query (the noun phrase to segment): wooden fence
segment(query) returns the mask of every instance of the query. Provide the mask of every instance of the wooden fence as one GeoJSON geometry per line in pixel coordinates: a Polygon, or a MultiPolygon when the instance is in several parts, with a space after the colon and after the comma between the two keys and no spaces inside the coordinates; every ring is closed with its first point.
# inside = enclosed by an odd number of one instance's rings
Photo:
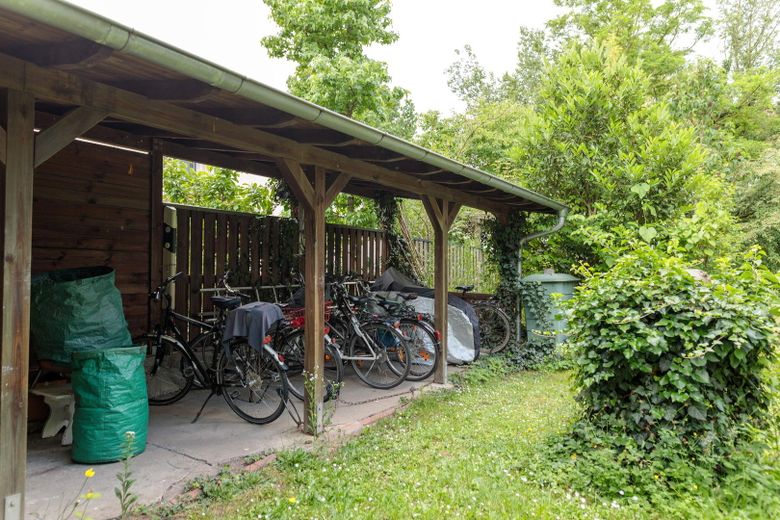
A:
{"type": "MultiPolygon", "coordinates": [[[[496,271],[489,269],[483,250],[479,247],[458,243],[449,243],[449,271],[450,289],[460,285],[475,285],[475,291],[486,293],[493,292],[498,282],[498,277],[496,271]]],[[[413,244],[424,266],[423,280],[429,287],[433,280],[433,268],[434,246],[433,241],[419,238],[414,238],[413,244]]]]}
{"type": "MultiPolygon", "coordinates": [[[[249,287],[283,285],[294,282],[298,267],[299,236],[297,223],[292,219],[168,204],[176,209],[177,238],[175,243],[176,269],[189,274],[177,282],[175,296],[177,311],[194,317],[212,312],[212,306],[202,290],[216,287],[227,269],[231,272],[231,283],[235,286],[249,287]]],[[[326,273],[338,276],[347,273],[356,273],[367,279],[374,279],[383,273],[387,252],[384,232],[340,225],[326,224],[326,273]]],[[[495,274],[487,269],[483,251],[477,247],[454,243],[449,246],[450,264],[450,288],[460,285],[476,285],[476,291],[491,292],[495,285],[495,274]]],[[[413,243],[425,267],[422,280],[431,287],[433,270],[433,242],[423,239],[414,239],[413,243]]]]}
{"type": "MultiPolygon", "coordinates": [[[[176,283],[175,299],[177,311],[194,317],[212,311],[211,303],[201,290],[216,287],[227,269],[231,272],[231,283],[236,286],[260,286],[283,285],[295,280],[294,274],[298,272],[298,224],[291,219],[167,204],[176,209],[176,269],[189,274],[176,283]]],[[[335,275],[356,272],[369,280],[381,275],[385,264],[386,246],[383,231],[328,224],[326,228],[326,273],[335,275]]]]}

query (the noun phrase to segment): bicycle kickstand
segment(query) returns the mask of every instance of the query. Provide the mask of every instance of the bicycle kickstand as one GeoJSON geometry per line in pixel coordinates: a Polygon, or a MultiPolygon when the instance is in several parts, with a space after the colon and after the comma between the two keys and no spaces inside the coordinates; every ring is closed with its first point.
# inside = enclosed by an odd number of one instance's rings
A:
{"type": "Polygon", "coordinates": [[[192,424],[196,423],[210,399],[215,395],[216,395],[216,392],[212,389],[210,393],[203,403],[195,417],[191,422],[191,424],[192,424]]]}

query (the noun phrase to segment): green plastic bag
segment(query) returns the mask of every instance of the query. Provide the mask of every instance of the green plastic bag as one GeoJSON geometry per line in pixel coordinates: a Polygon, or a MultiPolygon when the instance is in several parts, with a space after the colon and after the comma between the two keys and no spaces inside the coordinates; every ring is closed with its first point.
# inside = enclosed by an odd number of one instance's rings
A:
{"type": "Polygon", "coordinates": [[[99,463],[116,461],[123,459],[126,432],[133,432],[132,456],[144,452],[147,437],[149,412],[144,367],[145,349],[141,347],[126,347],[106,350],[74,352],[72,360],[72,385],[75,396],[75,409],[73,429],[72,460],[82,463],[99,463]]]}
{"type": "Polygon", "coordinates": [[[121,295],[115,284],[115,275],[113,269],[106,267],[86,267],[75,269],[60,270],[34,275],[31,286],[31,344],[38,359],[47,359],[66,366],[70,365],[71,356],[74,352],[126,346],[132,343],[123,311],[121,295]]]}

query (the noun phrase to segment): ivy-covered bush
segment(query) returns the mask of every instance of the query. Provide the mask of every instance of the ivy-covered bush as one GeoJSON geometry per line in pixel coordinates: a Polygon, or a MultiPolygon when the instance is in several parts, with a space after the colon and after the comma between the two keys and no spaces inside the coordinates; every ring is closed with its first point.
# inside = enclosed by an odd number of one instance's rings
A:
{"type": "Polygon", "coordinates": [[[677,257],[669,257],[645,245],[623,257],[607,272],[590,276],[568,303],[570,346],[574,359],[574,377],[588,422],[611,431],[619,430],[634,440],[640,449],[649,451],[670,431],[696,451],[709,451],[717,441],[732,437],[737,425],[758,421],[766,407],[768,393],[760,376],[773,358],[776,327],[778,279],[762,266],[760,254],[751,251],[740,265],[722,265],[712,274],[691,270],[677,257]]]}

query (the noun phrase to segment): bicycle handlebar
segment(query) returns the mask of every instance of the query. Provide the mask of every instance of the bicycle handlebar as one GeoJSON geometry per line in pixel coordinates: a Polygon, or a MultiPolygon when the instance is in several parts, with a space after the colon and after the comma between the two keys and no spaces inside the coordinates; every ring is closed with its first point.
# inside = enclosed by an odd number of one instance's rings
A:
{"type": "Polygon", "coordinates": [[[174,281],[180,277],[184,273],[181,271],[171,276],[164,281],[153,291],[150,293],[150,297],[154,299],[155,301],[159,300],[162,294],[169,284],[170,284],[174,281]]]}

